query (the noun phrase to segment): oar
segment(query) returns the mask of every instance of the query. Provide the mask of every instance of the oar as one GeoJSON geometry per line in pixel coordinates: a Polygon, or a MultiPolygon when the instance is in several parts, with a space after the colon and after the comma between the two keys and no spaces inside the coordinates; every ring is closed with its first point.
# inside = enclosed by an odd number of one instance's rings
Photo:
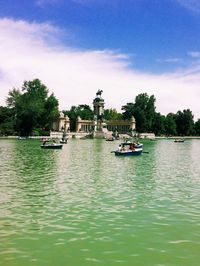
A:
{"type": "Polygon", "coordinates": [[[148,151],[142,151],[142,153],[150,154],[149,153],[148,151]]]}

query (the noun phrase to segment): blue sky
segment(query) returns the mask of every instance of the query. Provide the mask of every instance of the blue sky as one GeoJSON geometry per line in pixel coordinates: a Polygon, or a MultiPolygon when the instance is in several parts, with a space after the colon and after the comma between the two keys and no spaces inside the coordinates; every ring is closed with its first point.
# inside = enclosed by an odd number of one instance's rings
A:
{"type": "Polygon", "coordinates": [[[108,107],[115,107],[119,110],[122,105],[133,100],[137,94],[145,91],[156,96],[157,100],[158,111],[165,114],[171,111],[175,112],[181,109],[191,108],[196,117],[200,117],[200,112],[198,106],[197,97],[200,96],[197,85],[200,79],[199,70],[200,48],[200,1],[194,0],[31,0],[0,0],[0,30],[1,38],[0,53],[5,56],[11,57],[0,64],[0,82],[3,99],[2,104],[9,89],[16,86],[20,86],[25,79],[38,77],[52,89],[61,103],[61,109],[65,109],[74,104],[85,102],[90,104],[97,90],[101,85],[107,98],[108,107]],[[42,66],[43,58],[49,62],[48,66],[42,66]],[[110,95],[116,95],[116,88],[120,95],[114,97],[110,95]],[[55,59],[56,66],[52,66],[55,59]],[[76,94],[81,95],[78,100],[76,94]],[[52,81],[52,73],[55,75],[52,81]]]}

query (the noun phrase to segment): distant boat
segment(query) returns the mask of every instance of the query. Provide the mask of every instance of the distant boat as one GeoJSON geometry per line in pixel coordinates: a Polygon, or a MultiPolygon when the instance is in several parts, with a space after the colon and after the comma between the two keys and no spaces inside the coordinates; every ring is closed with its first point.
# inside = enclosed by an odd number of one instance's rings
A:
{"type": "Polygon", "coordinates": [[[107,138],[106,137],[106,141],[114,141],[115,139],[116,138],[112,136],[107,138]]]}
{"type": "Polygon", "coordinates": [[[174,142],[179,143],[181,143],[185,141],[184,139],[175,139],[174,142]]]}
{"type": "Polygon", "coordinates": [[[47,141],[44,141],[42,145],[41,146],[42,149],[62,149],[62,146],[64,145],[56,143],[55,142],[51,143],[47,143],[47,141]]]}
{"type": "Polygon", "coordinates": [[[60,142],[62,144],[67,144],[67,140],[69,139],[61,139],[60,142]]]}
{"type": "Polygon", "coordinates": [[[28,138],[26,137],[18,137],[18,140],[26,140],[28,138]]]}

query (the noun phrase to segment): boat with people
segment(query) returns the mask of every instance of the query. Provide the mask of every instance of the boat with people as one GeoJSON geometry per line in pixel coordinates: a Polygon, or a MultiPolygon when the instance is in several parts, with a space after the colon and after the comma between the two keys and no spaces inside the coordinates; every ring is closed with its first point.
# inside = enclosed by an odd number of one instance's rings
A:
{"type": "Polygon", "coordinates": [[[60,142],[62,144],[67,144],[67,139],[61,139],[60,142]]]}
{"type": "Polygon", "coordinates": [[[114,141],[115,139],[116,138],[112,136],[107,138],[106,137],[106,141],[114,141]]]}
{"type": "Polygon", "coordinates": [[[117,150],[113,151],[116,154],[114,155],[121,156],[129,156],[140,155],[143,151],[143,144],[138,142],[133,142],[128,141],[124,142],[119,145],[117,150]]]}
{"type": "Polygon", "coordinates": [[[174,142],[179,143],[181,143],[185,141],[185,140],[181,138],[182,139],[175,139],[174,142]]]}
{"type": "Polygon", "coordinates": [[[42,145],[41,146],[42,149],[62,149],[63,144],[56,143],[53,139],[53,142],[48,141],[44,141],[42,145]]]}

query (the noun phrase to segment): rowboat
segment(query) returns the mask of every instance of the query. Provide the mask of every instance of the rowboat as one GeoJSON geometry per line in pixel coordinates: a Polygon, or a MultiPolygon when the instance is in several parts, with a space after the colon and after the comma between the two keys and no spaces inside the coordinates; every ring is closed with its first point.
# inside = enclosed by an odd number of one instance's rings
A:
{"type": "Polygon", "coordinates": [[[47,143],[47,141],[44,141],[42,145],[41,146],[42,149],[62,149],[62,147],[63,145],[58,143],[52,142],[54,143],[47,143]]]}
{"type": "Polygon", "coordinates": [[[114,155],[121,156],[131,156],[140,155],[143,151],[143,144],[141,143],[129,142],[125,142],[120,144],[117,150],[113,151],[116,154],[114,155]]]}
{"type": "Polygon", "coordinates": [[[138,148],[140,149],[131,150],[117,151],[119,150],[114,151],[115,155],[118,156],[131,156],[140,155],[142,152],[143,151],[142,148],[138,148]]]}
{"type": "Polygon", "coordinates": [[[61,139],[60,142],[62,144],[67,144],[67,140],[69,139],[61,139]]]}
{"type": "Polygon", "coordinates": [[[179,143],[184,142],[184,139],[175,139],[174,142],[179,143]]]}
{"type": "Polygon", "coordinates": [[[46,145],[41,145],[41,148],[44,149],[62,149],[62,146],[64,145],[60,144],[44,144],[46,145]]]}

